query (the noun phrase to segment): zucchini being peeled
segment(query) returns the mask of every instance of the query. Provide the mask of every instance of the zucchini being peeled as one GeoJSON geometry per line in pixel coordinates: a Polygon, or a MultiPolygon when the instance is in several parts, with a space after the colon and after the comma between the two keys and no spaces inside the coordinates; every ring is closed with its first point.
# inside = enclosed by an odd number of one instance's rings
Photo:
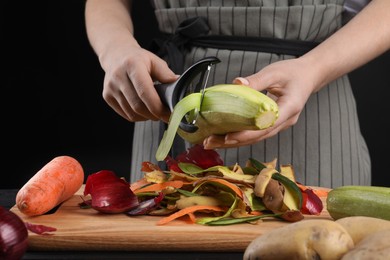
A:
{"type": "Polygon", "coordinates": [[[200,113],[196,121],[197,131],[193,133],[189,133],[179,129],[179,125],[182,118],[190,112],[199,107],[201,99],[201,93],[194,93],[185,97],[176,104],[170,118],[168,128],[163,137],[159,145],[156,155],[156,159],[160,161],[164,160],[171,148],[176,133],[185,140],[191,143],[202,143],[204,139],[213,134],[219,134],[223,135],[227,133],[246,130],[258,130],[265,129],[272,126],[278,117],[278,107],[275,101],[266,95],[258,91],[247,86],[231,84],[221,84],[207,88],[205,91],[200,113]]]}
{"type": "Polygon", "coordinates": [[[343,186],[333,189],[328,193],[327,202],[327,209],[332,218],[336,220],[344,217],[355,216],[363,216],[379,218],[387,220],[390,220],[390,187],[366,186],[357,186],[351,185],[349,186],[343,186]]]}

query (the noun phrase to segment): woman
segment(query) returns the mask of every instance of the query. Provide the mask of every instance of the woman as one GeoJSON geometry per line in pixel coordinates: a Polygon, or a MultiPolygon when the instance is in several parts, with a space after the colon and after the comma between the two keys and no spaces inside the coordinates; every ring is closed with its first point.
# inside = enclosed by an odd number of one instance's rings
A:
{"type": "MultiPolygon", "coordinates": [[[[189,40],[184,53],[184,69],[205,56],[216,56],[222,61],[214,67],[209,80],[209,85],[233,82],[248,85],[260,91],[264,90],[276,97],[279,108],[279,117],[274,126],[263,131],[246,131],[219,136],[211,136],[204,141],[205,148],[218,150],[227,166],[237,162],[242,165],[250,156],[264,162],[277,158],[280,164],[293,164],[297,180],[307,185],[334,187],[351,184],[370,185],[371,180],[369,152],[360,131],[354,96],[346,74],[390,49],[390,0],[360,1],[326,0],[304,1],[226,1],[164,1],[154,0],[156,18],[162,32],[171,35],[183,24],[197,17],[206,20],[206,31],[200,33],[207,36],[224,35],[217,45],[207,47],[194,44],[195,40],[189,40]],[[258,39],[259,50],[246,49],[247,41],[258,39]],[[230,49],[225,45],[233,38],[244,44],[230,49]],[[278,47],[270,50],[262,46],[268,41],[278,47]]],[[[154,80],[165,83],[174,81],[177,77],[172,69],[180,73],[180,66],[173,68],[173,62],[168,64],[156,55],[140,47],[133,35],[129,1],[88,0],[86,6],[86,24],[89,39],[105,72],[103,96],[107,103],[120,115],[135,124],[132,161],[131,182],[141,177],[140,168],[142,161],[153,161],[159,143],[160,121],[168,122],[169,110],[163,106],[153,86],[154,80]]],[[[179,145],[175,150],[184,151],[185,147],[179,145]]]]}

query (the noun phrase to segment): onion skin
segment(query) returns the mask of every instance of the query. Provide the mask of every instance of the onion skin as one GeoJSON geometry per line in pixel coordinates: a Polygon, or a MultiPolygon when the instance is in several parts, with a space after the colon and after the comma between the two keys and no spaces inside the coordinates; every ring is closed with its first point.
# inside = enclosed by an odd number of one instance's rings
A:
{"type": "Polygon", "coordinates": [[[135,208],[134,208],[127,212],[127,215],[132,216],[149,214],[148,213],[158,207],[160,202],[162,201],[165,195],[163,194],[165,193],[160,192],[159,195],[154,198],[140,202],[138,206],[135,208]]]}
{"type": "Polygon", "coordinates": [[[14,213],[0,206],[0,259],[5,260],[14,260],[21,259],[25,253],[27,249],[28,245],[28,232],[24,222],[14,213]]]}
{"type": "Polygon", "coordinates": [[[99,212],[112,214],[125,212],[139,205],[138,197],[132,192],[130,188],[130,184],[123,179],[116,176],[114,172],[106,170],[102,170],[88,176],[85,187],[84,191],[84,195],[91,195],[91,207],[99,212]]]}
{"type": "Polygon", "coordinates": [[[196,144],[191,147],[174,158],[168,156],[164,159],[169,169],[178,172],[183,172],[178,165],[179,162],[191,163],[203,169],[206,169],[215,166],[219,166],[217,165],[223,166],[224,164],[223,160],[218,153],[214,150],[208,150],[204,149],[203,145],[196,144]]]}
{"type": "Polygon", "coordinates": [[[308,189],[304,190],[300,190],[302,191],[303,200],[303,203],[301,211],[303,214],[318,215],[322,212],[323,208],[323,204],[320,198],[314,193],[312,189],[308,189]]]}

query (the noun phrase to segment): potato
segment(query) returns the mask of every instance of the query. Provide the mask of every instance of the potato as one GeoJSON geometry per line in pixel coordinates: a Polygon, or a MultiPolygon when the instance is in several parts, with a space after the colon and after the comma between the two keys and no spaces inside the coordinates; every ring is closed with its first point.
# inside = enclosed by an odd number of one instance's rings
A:
{"type": "MultiPolygon", "coordinates": [[[[390,221],[382,219],[372,217],[362,216],[352,216],[350,217],[346,217],[336,220],[336,222],[342,225],[347,231],[353,239],[355,245],[357,245],[362,239],[371,234],[381,230],[385,230],[390,229],[390,221]]],[[[389,239],[390,241],[390,236],[389,239]]]]}
{"type": "Polygon", "coordinates": [[[292,223],[255,238],[248,246],[244,253],[243,260],[256,259],[318,259],[339,259],[347,252],[354,247],[353,240],[346,230],[339,224],[331,220],[321,219],[311,219],[292,223]]]}
{"type": "Polygon", "coordinates": [[[358,243],[355,248],[350,251],[342,257],[342,260],[388,260],[390,255],[390,230],[378,231],[367,236],[358,243]]]}

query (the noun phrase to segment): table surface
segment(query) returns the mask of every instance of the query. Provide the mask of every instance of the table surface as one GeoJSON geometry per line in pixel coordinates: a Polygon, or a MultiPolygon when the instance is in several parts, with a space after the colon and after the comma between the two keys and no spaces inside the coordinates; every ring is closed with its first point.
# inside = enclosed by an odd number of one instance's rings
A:
{"type": "MultiPolygon", "coordinates": [[[[141,251],[133,252],[128,252],[114,251],[116,252],[104,251],[95,252],[91,251],[57,251],[29,251],[24,255],[23,259],[141,259],[184,259],[188,260],[203,259],[221,259],[228,260],[243,259],[243,252],[225,252],[227,253],[219,252],[139,252],[141,251]]],[[[2,189],[0,192],[0,205],[10,210],[15,204],[15,198],[17,191],[16,189],[2,189]]]]}

